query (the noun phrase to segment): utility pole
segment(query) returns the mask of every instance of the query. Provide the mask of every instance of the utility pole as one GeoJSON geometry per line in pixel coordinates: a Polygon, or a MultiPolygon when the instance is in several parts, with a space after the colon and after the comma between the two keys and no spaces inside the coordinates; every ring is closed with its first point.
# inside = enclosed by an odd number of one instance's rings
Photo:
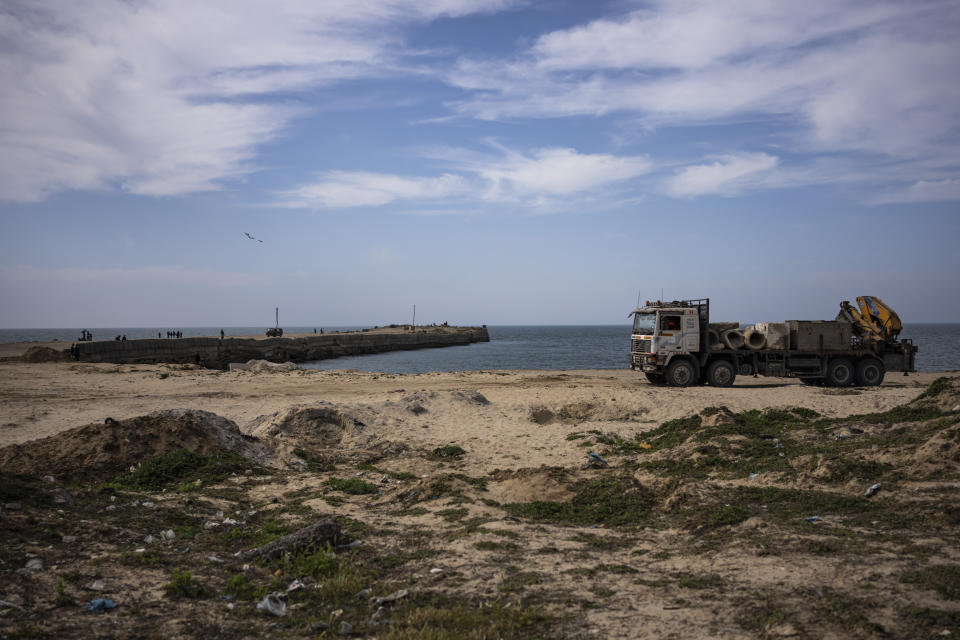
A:
{"type": "Polygon", "coordinates": [[[412,324],[411,326],[415,329],[416,310],[416,306],[414,303],[413,308],[413,317],[412,324]]]}

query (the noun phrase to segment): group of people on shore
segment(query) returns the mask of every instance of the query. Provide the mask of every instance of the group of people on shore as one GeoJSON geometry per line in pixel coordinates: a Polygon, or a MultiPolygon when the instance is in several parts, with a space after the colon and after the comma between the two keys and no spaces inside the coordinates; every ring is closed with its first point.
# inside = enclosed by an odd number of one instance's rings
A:
{"type": "MultiPolygon", "coordinates": [[[[178,330],[179,331],[166,331],[166,338],[170,339],[174,338],[178,339],[183,337],[182,332],[178,330]]],[[[158,339],[162,339],[160,331],[158,333],[158,339]]]]}

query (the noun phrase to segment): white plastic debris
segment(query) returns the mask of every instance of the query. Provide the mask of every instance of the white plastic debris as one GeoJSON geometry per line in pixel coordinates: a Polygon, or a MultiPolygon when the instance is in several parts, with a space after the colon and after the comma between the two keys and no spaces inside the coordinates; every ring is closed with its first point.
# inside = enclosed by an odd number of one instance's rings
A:
{"type": "Polygon", "coordinates": [[[226,525],[234,525],[238,524],[238,521],[228,517],[223,520],[223,524],[226,525]]]}
{"type": "Polygon", "coordinates": [[[44,566],[43,560],[40,558],[30,558],[27,562],[24,568],[31,572],[35,571],[39,571],[43,570],[44,566]]]}
{"type": "Polygon", "coordinates": [[[161,532],[160,537],[164,540],[171,540],[175,539],[176,535],[172,529],[170,529],[161,532]]]}
{"type": "Polygon", "coordinates": [[[286,589],[287,593],[303,589],[305,585],[299,579],[295,579],[290,583],[286,589]]]}
{"type": "Polygon", "coordinates": [[[218,564],[223,564],[224,560],[214,555],[209,555],[211,556],[207,556],[207,560],[213,563],[218,564]]]}
{"type": "Polygon", "coordinates": [[[409,590],[403,589],[395,592],[387,596],[383,597],[374,598],[374,603],[378,605],[386,604],[395,602],[409,594],[409,590]]]}
{"type": "Polygon", "coordinates": [[[216,528],[220,526],[220,523],[213,521],[208,521],[204,523],[203,528],[209,530],[216,528]]]}
{"type": "Polygon", "coordinates": [[[873,495],[879,491],[881,487],[881,483],[878,482],[868,487],[865,493],[865,496],[869,497],[873,495]]]}
{"type": "Polygon", "coordinates": [[[436,568],[431,568],[430,571],[431,574],[437,574],[442,573],[443,569],[439,568],[434,567],[436,568]]]}
{"type": "Polygon", "coordinates": [[[286,615],[286,603],[281,599],[285,594],[279,592],[275,592],[266,595],[257,605],[256,609],[265,611],[275,616],[282,616],[286,615]]]}

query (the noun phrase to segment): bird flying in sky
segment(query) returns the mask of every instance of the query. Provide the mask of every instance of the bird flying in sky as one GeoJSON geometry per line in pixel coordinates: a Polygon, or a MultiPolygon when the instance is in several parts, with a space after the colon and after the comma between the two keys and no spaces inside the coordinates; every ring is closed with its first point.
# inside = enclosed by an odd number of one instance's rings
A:
{"type": "Polygon", "coordinates": [[[252,240],[256,240],[256,241],[261,243],[264,241],[256,238],[247,232],[244,232],[244,235],[248,238],[252,240]]]}

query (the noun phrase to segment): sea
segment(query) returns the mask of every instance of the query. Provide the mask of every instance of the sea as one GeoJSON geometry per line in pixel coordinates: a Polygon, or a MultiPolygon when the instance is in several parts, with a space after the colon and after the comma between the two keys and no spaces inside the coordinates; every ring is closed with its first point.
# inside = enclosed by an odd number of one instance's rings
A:
{"type": "MultiPolygon", "coordinates": [[[[487,370],[542,370],[627,369],[631,325],[555,326],[488,326],[490,342],[459,346],[344,357],[309,363],[301,363],[301,367],[325,370],[350,369],[366,372],[415,373],[487,370]]],[[[900,338],[909,338],[918,346],[917,367],[918,371],[937,371],[960,370],[960,323],[905,324],[900,338]]],[[[194,327],[88,328],[96,341],[124,335],[129,339],[152,338],[169,330],[180,330],[184,337],[219,336],[220,327],[194,327]]],[[[65,347],[79,339],[81,328],[56,329],[0,329],[0,343],[57,340],[65,342],[65,347]]],[[[222,327],[226,336],[262,335],[267,327],[222,327]]],[[[312,333],[315,327],[284,327],[286,333],[312,333]]],[[[365,327],[324,327],[324,332],[357,330],[365,327]]]]}

